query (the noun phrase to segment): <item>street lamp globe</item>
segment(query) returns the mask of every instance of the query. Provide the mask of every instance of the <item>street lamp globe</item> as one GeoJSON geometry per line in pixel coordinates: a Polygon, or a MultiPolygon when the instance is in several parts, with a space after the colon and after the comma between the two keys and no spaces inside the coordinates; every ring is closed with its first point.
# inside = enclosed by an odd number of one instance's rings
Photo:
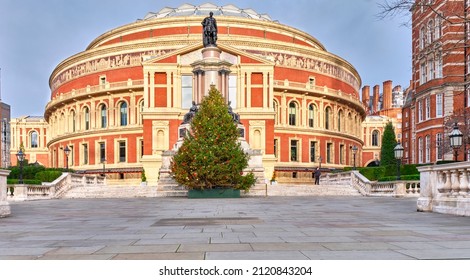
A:
{"type": "Polygon", "coordinates": [[[454,150],[454,161],[457,161],[458,153],[458,149],[462,146],[463,136],[462,132],[459,130],[458,125],[459,124],[455,123],[453,129],[449,135],[450,145],[454,150]]]}
{"type": "Polygon", "coordinates": [[[403,157],[404,148],[403,147],[400,142],[399,140],[398,142],[394,149],[394,155],[397,160],[400,159],[400,161],[403,157]]]}

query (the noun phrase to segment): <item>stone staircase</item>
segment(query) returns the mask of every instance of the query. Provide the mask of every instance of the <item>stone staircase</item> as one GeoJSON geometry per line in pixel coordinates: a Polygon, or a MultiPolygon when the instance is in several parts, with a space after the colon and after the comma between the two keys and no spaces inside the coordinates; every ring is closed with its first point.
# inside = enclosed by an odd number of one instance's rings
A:
{"type": "MultiPolygon", "coordinates": [[[[183,187],[176,184],[165,184],[158,186],[98,186],[78,187],[72,188],[61,197],[65,199],[82,198],[127,198],[150,197],[187,197],[187,190],[183,187]]],[[[246,193],[242,192],[241,195],[250,197],[255,196],[361,196],[358,190],[349,185],[305,185],[279,184],[273,185],[257,184],[251,188],[250,192],[246,193]]]]}
{"type": "Polygon", "coordinates": [[[279,184],[275,185],[267,185],[267,195],[270,196],[361,196],[361,193],[351,185],[315,185],[311,184],[307,185],[294,185],[292,184],[288,185],[279,184]]]}
{"type": "Polygon", "coordinates": [[[72,188],[60,198],[66,199],[81,198],[126,198],[149,197],[157,197],[157,188],[154,186],[118,186],[108,185],[106,186],[92,186],[84,187],[86,186],[72,188]]]}

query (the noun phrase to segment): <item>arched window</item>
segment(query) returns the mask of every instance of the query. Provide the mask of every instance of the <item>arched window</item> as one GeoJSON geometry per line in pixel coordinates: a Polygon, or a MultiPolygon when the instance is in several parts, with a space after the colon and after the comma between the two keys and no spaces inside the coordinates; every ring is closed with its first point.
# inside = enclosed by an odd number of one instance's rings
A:
{"type": "Polygon", "coordinates": [[[30,134],[31,144],[30,142],[30,147],[33,148],[38,148],[39,144],[38,146],[38,133],[36,131],[32,131],[30,134]]]}
{"type": "Polygon", "coordinates": [[[122,102],[119,107],[120,109],[120,125],[123,126],[127,126],[127,121],[128,111],[127,104],[126,102],[122,102]]]}
{"type": "Polygon", "coordinates": [[[275,114],[275,123],[276,125],[279,124],[279,108],[278,104],[276,100],[273,101],[273,106],[275,114]]]}
{"type": "Polygon", "coordinates": [[[331,109],[330,107],[326,107],[325,110],[325,116],[324,114],[325,120],[325,129],[330,129],[330,121],[331,113],[331,109]]]}
{"type": "Polygon", "coordinates": [[[76,130],[76,114],[74,110],[72,110],[71,113],[71,123],[72,121],[71,126],[72,132],[75,132],[76,130]]]}
{"type": "Polygon", "coordinates": [[[342,125],[343,113],[341,109],[340,111],[338,111],[337,127],[338,132],[339,131],[342,131],[342,125]]]}
{"type": "Polygon", "coordinates": [[[294,102],[290,102],[289,105],[289,125],[295,126],[296,125],[297,109],[297,104],[294,102]]]}
{"type": "Polygon", "coordinates": [[[107,126],[107,108],[105,104],[102,104],[100,107],[100,116],[101,124],[101,128],[106,128],[107,126]]]}
{"type": "Polygon", "coordinates": [[[308,117],[308,121],[309,127],[313,128],[314,127],[315,119],[315,108],[313,104],[310,104],[309,106],[308,117]]]}
{"type": "Polygon", "coordinates": [[[379,132],[376,130],[375,129],[372,133],[372,146],[379,146],[379,132]]]}
{"type": "Polygon", "coordinates": [[[142,99],[139,104],[139,124],[143,124],[143,114],[142,114],[144,110],[144,100],[142,99]]]}
{"type": "Polygon", "coordinates": [[[90,128],[90,114],[89,109],[90,108],[86,107],[84,109],[84,128],[85,130],[89,130],[90,128]]]}

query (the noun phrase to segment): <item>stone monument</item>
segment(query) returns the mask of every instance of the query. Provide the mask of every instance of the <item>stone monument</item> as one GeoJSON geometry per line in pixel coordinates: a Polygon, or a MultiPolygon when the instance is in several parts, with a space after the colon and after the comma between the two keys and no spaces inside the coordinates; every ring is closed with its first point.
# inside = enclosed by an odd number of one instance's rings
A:
{"type": "Polygon", "coordinates": [[[7,201],[7,190],[8,192],[7,185],[7,177],[10,173],[10,171],[8,170],[0,170],[0,218],[8,216],[11,214],[11,211],[9,203],[7,201]]]}

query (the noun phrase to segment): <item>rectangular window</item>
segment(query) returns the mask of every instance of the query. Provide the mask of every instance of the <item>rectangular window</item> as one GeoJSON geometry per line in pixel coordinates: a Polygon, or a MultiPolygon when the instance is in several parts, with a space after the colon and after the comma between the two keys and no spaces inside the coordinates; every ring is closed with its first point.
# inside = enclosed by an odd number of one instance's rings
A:
{"type": "Polygon", "coordinates": [[[423,121],[423,110],[422,101],[418,101],[418,119],[419,121],[423,121]]]}
{"type": "Polygon", "coordinates": [[[442,160],[443,158],[443,143],[442,134],[438,133],[437,135],[436,133],[436,156],[437,160],[442,160]]]}
{"type": "Polygon", "coordinates": [[[424,139],[420,138],[418,140],[418,157],[419,163],[423,163],[423,140],[424,139]]]}
{"type": "Polygon", "coordinates": [[[310,162],[316,162],[316,148],[317,142],[315,141],[310,141],[310,162]]]}
{"type": "Polygon", "coordinates": [[[420,71],[420,84],[422,84],[426,83],[426,65],[424,62],[421,64],[420,71]]]}
{"type": "Polygon", "coordinates": [[[339,154],[340,160],[340,164],[344,164],[344,155],[345,149],[344,151],[344,146],[342,143],[340,146],[339,154]]]}
{"type": "Polygon", "coordinates": [[[103,162],[106,161],[106,151],[105,144],[104,142],[100,142],[99,144],[100,162],[101,163],[103,162]]]}
{"type": "Polygon", "coordinates": [[[84,165],[88,164],[89,160],[88,162],[88,144],[82,144],[83,152],[83,163],[84,165]]]}
{"type": "Polygon", "coordinates": [[[193,76],[191,75],[184,75],[181,77],[182,85],[182,92],[181,96],[182,96],[181,100],[182,100],[181,108],[186,109],[187,109],[191,108],[193,99],[193,76]]]}
{"type": "Polygon", "coordinates": [[[435,72],[436,78],[441,78],[443,77],[442,60],[442,53],[439,52],[437,56],[436,57],[435,62],[436,64],[435,68],[435,72]]]}
{"type": "Polygon", "coordinates": [[[100,88],[103,89],[105,88],[106,82],[106,76],[100,76],[99,80],[100,88]]]}
{"type": "Polygon", "coordinates": [[[126,162],[126,142],[124,141],[120,141],[118,142],[119,144],[119,162],[126,162]]]}
{"type": "Polygon", "coordinates": [[[428,164],[431,160],[431,139],[429,135],[427,135],[425,140],[426,140],[425,146],[426,144],[426,161],[428,164]]]}
{"type": "Polygon", "coordinates": [[[434,61],[433,60],[429,60],[428,63],[428,81],[434,79],[435,77],[434,65],[434,61]]]}
{"type": "Polygon", "coordinates": [[[278,139],[274,139],[274,154],[275,158],[278,158],[278,139]]]}
{"type": "Polygon", "coordinates": [[[74,147],[73,145],[69,145],[70,152],[69,157],[69,166],[73,166],[74,164],[74,147]]]}
{"type": "Polygon", "coordinates": [[[237,108],[237,76],[235,75],[230,75],[229,78],[229,100],[231,103],[231,107],[233,108],[237,108]]]}
{"type": "Polygon", "coordinates": [[[144,155],[144,140],[140,140],[140,157],[142,158],[144,155]]]}
{"type": "Polygon", "coordinates": [[[331,143],[327,143],[326,158],[327,156],[326,161],[328,163],[332,163],[332,154],[333,150],[332,152],[333,144],[331,143]]]}
{"type": "Polygon", "coordinates": [[[291,148],[290,146],[291,154],[291,161],[298,161],[298,140],[291,140],[291,148]]]}
{"type": "Polygon", "coordinates": [[[425,99],[426,111],[426,119],[430,119],[431,113],[431,106],[430,97],[428,97],[425,99]]]}
{"type": "Polygon", "coordinates": [[[436,95],[436,117],[442,117],[443,115],[443,93],[442,95],[441,93],[436,95]]]}

